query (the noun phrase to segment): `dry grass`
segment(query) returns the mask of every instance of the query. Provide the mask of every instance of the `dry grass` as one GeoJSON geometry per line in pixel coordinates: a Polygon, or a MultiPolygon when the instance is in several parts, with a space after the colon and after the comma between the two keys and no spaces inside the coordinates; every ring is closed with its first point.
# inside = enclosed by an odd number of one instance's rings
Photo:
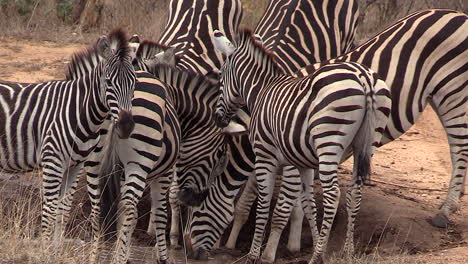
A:
{"type": "MultiPolygon", "coordinates": [[[[15,180],[10,179],[5,181],[1,181],[0,194],[0,263],[87,263],[89,249],[90,243],[64,242],[54,247],[49,241],[41,241],[40,236],[40,227],[41,199],[37,183],[33,184],[34,180],[41,176],[34,172],[32,175],[20,176],[15,180]]],[[[82,229],[79,225],[71,231],[79,234],[82,229]]]]}

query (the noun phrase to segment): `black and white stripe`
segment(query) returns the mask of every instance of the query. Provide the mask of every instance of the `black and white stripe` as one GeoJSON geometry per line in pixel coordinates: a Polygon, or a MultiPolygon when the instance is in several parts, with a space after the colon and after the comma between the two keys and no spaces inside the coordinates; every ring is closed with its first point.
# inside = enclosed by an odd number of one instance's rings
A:
{"type": "Polygon", "coordinates": [[[291,74],[295,72],[299,69],[313,63],[324,61],[342,54],[350,50],[353,44],[358,16],[358,2],[353,0],[323,1],[297,0],[278,0],[276,1],[271,1],[264,14],[257,26],[255,32],[260,36],[266,48],[270,50],[276,55],[278,66],[286,72],[291,74]]]}
{"type": "MultiPolygon", "coordinates": [[[[214,117],[214,109],[219,91],[218,81],[201,75],[178,69],[168,65],[157,64],[163,62],[177,62],[178,60],[171,59],[171,54],[166,47],[149,41],[143,41],[138,50],[136,60],[134,61],[135,67],[149,71],[169,86],[168,91],[173,99],[182,131],[180,154],[176,166],[177,172],[174,178],[175,183],[171,187],[169,196],[172,210],[171,244],[176,247],[179,235],[179,200],[185,205],[198,205],[206,196],[209,183],[209,175],[220,163],[221,158],[224,153],[223,148],[224,136],[215,124],[214,117]]],[[[152,211],[152,215],[157,212],[152,211]]]]}
{"type": "MultiPolygon", "coordinates": [[[[452,162],[452,173],[447,196],[438,212],[432,219],[433,225],[440,227],[447,227],[449,215],[458,207],[459,199],[465,184],[466,170],[468,158],[468,122],[467,118],[468,98],[468,64],[466,59],[468,55],[468,15],[450,10],[435,9],[416,12],[400,20],[379,34],[351,52],[330,61],[333,62],[350,61],[360,63],[378,72],[382,79],[387,83],[391,90],[393,99],[391,117],[384,134],[382,145],[391,142],[412,127],[429,102],[438,115],[447,134],[452,162]]],[[[298,72],[296,76],[306,76],[318,68],[320,64],[309,66],[298,72]]]]}
{"type": "Polygon", "coordinates": [[[208,73],[221,67],[223,60],[222,55],[214,49],[211,37],[213,28],[218,28],[227,34],[227,36],[234,36],[242,16],[241,0],[197,0],[185,1],[171,0],[169,7],[169,14],[165,29],[161,36],[159,43],[175,48],[177,54],[181,57],[177,67],[183,69],[202,74],[208,73]]]}
{"type": "MultiPolygon", "coordinates": [[[[265,46],[277,55],[278,66],[285,72],[291,74],[302,66],[314,63],[323,58],[345,52],[352,44],[358,12],[356,1],[271,1],[256,30],[265,46]],[[306,43],[296,43],[302,39],[314,39],[306,43]],[[314,46],[327,44],[325,48],[314,46]]],[[[255,177],[251,177],[254,166],[254,156],[248,138],[244,136],[236,136],[229,139],[230,162],[225,173],[221,175],[221,179],[215,181],[205,201],[194,214],[191,226],[193,247],[199,256],[205,254],[199,253],[210,249],[219,238],[234,216],[234,223],[226,247],[234,248],[238,233],[246,220],[256,195],[247,190],[256,190],[255,177]],[[234,210],[234,200],[241,186],[248,180],[247,185],[234,210]]],[[[280,234],[287,222],[294,200],[281,198],[285,195],[292,196],[285,191],[281,191],[278,199],[285,203],[280,203],[275,212],[278,216],[271,230],[280,234]]],[[[292,220],[294,223],[287,246],[292,252],[298,251],[300,247],[300,237],[303,215],[302,211],[296,205],[292,220]]],[[[300,188],[300,183],[294,175],[298,175],[298,171],[294,167],[286,166],[283,170],[284,181],[289,183],[289,189],[300,188]]],[[[249,112],[243,109],[236,114],[237,122],[246,125],[250,122],[249,112]]]]}
{"type": "Polygon", "coordinates": [[[99,131],[108,114],[117,124],[119,137],[128,137],[134,127],[131,112],[131,105],[136,77],[128,54],[127,39],[122,30],[115,30],[106,37],[100,38],[96,44],[85,51],[74,55],[70,64],[67,76],[79,76],[72,80],[29,84],[0,82],[1,103],[1,121],[0,161],[2,169],[9,172],[28,171],[41,167],[43,172],[43,193],[42,234],[45,239],[50,239],[53,233],[56,240],[62,235],[62,231],[69,213],[71,198],[76,187],[77,177],[83,163],[99,141],[99,131]],[[64,210],[58,212],[58,208],[64,210]]]}
{"type": "MultiPolygon", "coordinates": [[[[317,171],[324,193],[324,215],[320,235],[314,234],[315,249],[310,263],[317,263],[325,251],[330,231],[338,205],[340,194],[337,177],[338,164],[352,153],[356,155],[352,184],[348,196],[348,232],[346,242],[346,249],[353,250],[354,219],[359,210],[361,197],[361,186],[369,172],[372,153],[379,143],[390,112],[391,103],[389,89],[381,79],[371,70],[357,63],[340,63],[325,65],[312,74],[304,77],[293,77],[283,73],[275,63],[272,56],[256,41],[250,31],[242,30],[234,45],[220,32],[214,31],[215,46],[229,56],[221,71],[222,91],[216,109],[217,124],[223,127],[227,126],[237,110],[244,105],[252,112],[251,117],[249,137],[256,157],[255,172],[259,190],[255,233],[249,256],[256,260],[260,255],[265,226],[268,218],[271,198],[278,169],[286,165],[293,165],[298,169],[304,182],[310,183],[317,171]]],[[[307,188],[314,187],[308,183],[307,188]]]]}
{"type": "MultiPolygon", "coordinates": [[[[132,235],[137,219],[137,206],[147,185],[147,179],[153,179],[150,183],[153,201],[152,210],[157,212],[157,218],[151,220],[151,227],[156,235],[158,261],[162,263],[168,260],[165,232],[167,219],[166,208],[166,194],[172,180],[173,168],[178,156],[181,133],[178,118],[171,99],[168,95],[166,85],[149,73],[138,71],[134,98],[132,102],[132,106],[135,123],[135,127],[129,138],[124,140],[117,138],[114,132],[113,124],[109,120],[101,131],[101,139],[100,144],[85,163],[85,169],[87,173],[88,191],[92,206],[91,219],[95,243],[99,243],[99,239],[101,235],[100,216],[100,200],[103,199],[103,203],[113,203],[115,198],[120,197],[118,207],[119,212],[116,254],[113,257],[113,263],[127,263],[132,235]],[[99,176],[108,177],[118,177],[107,184],[116,183],[116,193],[109,196],[113,200],[106,200],[107,196],[102,197],[102,180],[99,176]]],[[[98,244],[93,249],[92,256],[93,262],[98,262],[98,244]]]]}

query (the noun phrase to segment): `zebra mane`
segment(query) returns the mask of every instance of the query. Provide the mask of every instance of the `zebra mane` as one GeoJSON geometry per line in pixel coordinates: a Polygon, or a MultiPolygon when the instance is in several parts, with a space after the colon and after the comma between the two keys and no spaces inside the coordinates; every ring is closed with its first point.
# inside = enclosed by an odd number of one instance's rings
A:
{"type": "MultiPolygon", "coordinates": [[[[170,47],[163,44],[148,40],[143,40],[145,41],[141,42],[139,46],[136,54],[136,58],[140,60],[143,59],[148,59],[153,57],[157,54],[166,50],[170,48],[170,47]]],[[[175,55],[175,60],[176,64],[177,64],[179,60],[179,56],[175,55]]]]}
{"type": "MultiPolygon", "coordinates": [[[[98,54],[97,47],[98,40],[95,44],[73,54],[66,73],[66,80],[72,80],[85,75],[93,70],[100,62],[103,58],[98,54]]],[[[125,32],[120,28],[118,28],[109,33],[107,37],[110,43],[110,47],[117,51],[115,53],[120,60],[124,60],[129,54],[128,39],[125,32]]]]}
{"type": "Polygon", "coordinates": [[[247,28],[241,28],[236,39],[235,44],[238,47],[243,45],[252,47],[255,52],[255,54],[259,54],[262,58],[264,58],[272,63],[275,69],[281,73],[284,73],[282,69],[279,66],[276,60],[276,55],[270,50],[264,47],[262,43],[260,43],[256,37],[251,29],[247,28]]]}

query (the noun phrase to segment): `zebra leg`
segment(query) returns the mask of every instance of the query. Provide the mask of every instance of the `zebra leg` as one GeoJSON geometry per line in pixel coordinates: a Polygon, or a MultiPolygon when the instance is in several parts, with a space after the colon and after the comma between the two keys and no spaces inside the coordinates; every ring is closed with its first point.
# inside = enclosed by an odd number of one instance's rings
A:
{"type": "Polygon", "coordinates": [[[181,222],[180,213],[180,207],[178,201],[179,186],[177,182],[176,174],[174,173],[170,188],[169,195],[169,201],[171,209],[171,217],[170,240],[170,246],[175,249],[179,249],[183,248],[179,245],[180,229],[180,220],[181,222]]]}
{"type": "Polygon", "coordinates": [[[102,236],[101,231],[100,200],[102,193],[101,187],[99,181],[99,161],[94,162],[89,160],[85,162],[85,169],[86,173],[87,185],[88,196],[90,200],[91,206],[90,219],[92,228],[93,244],[90,256],[90,263],[98,263],[99,256],[98,254],[100,250],[99,248],[100,240],[102,236]]]}
{"type": "Polygon", "coordinates": [[[346,238],[345,242],[344,249],[345,254],[349,257],[354,254],[354,230],[356,217],[360,209],[361,202],[362,198],[362,182],[360,181],[361,175],[357,175],[358,159],[354,157],[353,175],[352,184],[348,187],[346,199],[346,205],[348,218],[347,221],[347,229],[346,238]]]}
{"type": "Polygon", "coordinates": [[[70,217],[70,213],[73,200],[73,197],[77,187],[79,178],[82,172],[82,167],[81,165],[69,169],[66,177],[65,182],[62,182],[61,189],[61,197],[59,200],[57,213],[56,224],[55,222],[56,227],[54,233],[54,241],[59,242],[65,235],[65,229],[67,224],[70,217]]]}
{"type": "Polygon", "coordinates": [[[300,195],[302,192],[302,182],[300,177],[299,172],[296,168],[291,166],[291,167],[283,170],[283,175],[287,175],[282,178],[288,178],[289,188],[293,186],[298,187],[294,191],[290,190],[289,191],[288,195],[291,195],[293,191],[296,195],[297,195],[292,209],[290,223],[290,230],[288,240],[287,249],[291,252],[300,252],[301,243],[302,225],[304,217],[304,213],[302,209],[300,195]]]}
{"type": "Polygon", "coordinates": [[[57,167],[57,163],[54,157],[52,155],[43,158],[43,171],[42,188],[43,200],[41,220],[42,235],[43,239],[47,240],[51,240],[52,236],[54,232],[56,220],[58,204],[60,198],[60,194],[62,186],[62,181],[65,174],[65,171],[63,167],[57,167]]]}
{"type": "Polygon", "coordinates": [[[315,170],[310,170],[304,177],[300,176],[303,184],[302,197],[301,202],[303,211],[309,223],[311,230],[312,238],[315,245],[318,241],[319,235],[317,220],[317,209],[315,201],[314,184],[314,180],[316,172],[315,170]]]}
{"type": "Polygon", "coordinates": [[[138,165],[130,163],[125,164],[125,184],[122,189],[122,196],[119,205],[119,218],[117,242],[116,248],[117,250],[112,263],[126,263],[128,259],[131,245],[131,238],[136,222],[138,212],[137,211],[137,205],[141,198],[146,185],[146,179],[147,173],[138,165]]]}
{"type": "MultiPolygon", "coordinates": [[[[291,252],[293,253],[295,252],[299,252],[301,247],[301,240],[302,228],[303,220],[305,215],[303,210],[302,208],[301,201],[300,197],[298,197],[295,202],[292,209],[290,220],[290,229],[288,239],[287,249],[291,252]]],[[[299,190],[299,194],[302,193],[302,190],[299,190]]]]}
{"type": "MultiPolygon", "coordinates": [[[[287,223],[294,206],[298,202],[301,191],[301,181],[297,171],[293,168],[291,176],[285,169],[283,173],[280,191],[271,222],[271,230],[265,250],[262,255],[262,263],[273,263],[275,259],[275,255],[282,232],[287,223]]],[[[291,242],[294,246],[293,250],[298,251],[300,248],[300,242],[301,228],[293,227],[293,220],[295,221],[294,225],[302,224],[303,214],[300,214],[301,219],[295,219],[291,218],[291,225],[290,238],[288,244],[289,247],[291,242]],[[299,243],[295,243],[298,236],[299,238],[299,243]],[[298,234],[293,231],[299,232],[298,234]]],[[[299,213],[303,213],[301,209],[299,213]]]]}
{"type": "MultiPolygon", "coordinates": [[[[319,163],[319,175],[323,191],[323,200],[324,214],[319,236],[314,248],[314,252],[309,264],[319,263],[322,259],[323,254],[326,252],[327,245],[330,232],[337,210],[340,197],[340,191],[337,178],[337,170],[340,159],[334,160],[331,158],[325,163],[319,163]]],[[[309,177],[314,177],[305,170],[300,170],[301,176],[302,178],[309,177]]],[[[320,158],[320,153],[318,155],[320,158]]]]}
{"type": "Polygon", "coordinates": [[[230,249],[235,249],[238,236],[242,227],[248,219],[250,211],[254,202],[257,197],[258,190],[257,187],[257,182],[254,174],[253,176],[249,177],[245,187],[235,207],[234,214],[234,219],[232,228],[228,239],[225,246],[230,249]]]}
{"type": "Polygon", "coordinates": [[[256,220],[255,231],[249,255],[249,260],[255,262],[259,258],[264,237],[264,233],[266,224],[268,222],[270,205],[275,185],[275,177],[278,171],[277,162],[274,158],[267,158],[263,161],[264,156],[259,158],[260,155],[256,155],[257,158],[255,166],[255,170],[258,187],[258,201],[256,215],[256,220]]]}
{"type": "Polygon", "coordinates": [[[154,223],[156,239],[156,247],[158,255],[158,264],[169,263],[173,263],[168,257],[168,253],[166,239],[167,213],[167,200],[166,196],[169,188],[172,184],[173,171],[171,170],[157,177],[151,183],[152,209],[152,211],[154,206],[154,223]]]}
{"type": "MultiPolygon", "coordinates": [[[[446,228],[450,214],[457,210],[460,196],[463,192],[468,163],[468,120],[467,111],[468,107],[466,101],[464,106],[462,105],[457,108],[451,106],[457,102],[453,102],[448,106],[440,106],[433,103],[432,106],[436,111],[444,127],[447,134],[451,157],[452,165],[452,174],[446,199],[441,206],[439,211],[432,219],[432,224],[437,227],[446,228]]],[[[439,98],[432,98],[435,101],[439,98]]]]}

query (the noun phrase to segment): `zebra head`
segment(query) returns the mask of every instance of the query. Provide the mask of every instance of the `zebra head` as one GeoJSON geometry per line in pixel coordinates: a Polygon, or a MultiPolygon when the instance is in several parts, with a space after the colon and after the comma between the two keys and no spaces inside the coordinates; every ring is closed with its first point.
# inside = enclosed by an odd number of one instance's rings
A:
{"type": "Polygon", "coordinates": [[[99,39],[96,45],[97,52],[101,58],[101,68],[102,70],[100,78],[101,88],[103,92],[104,103],[108,107],[111,117],[116,123],[117,132],[120,138],[128,138],[133,130],[134,126],[133,116],[131,112],[132,102],[136,80],[136,76],[131,61],[128,44],[125,34],[121,29],[110,33],[109,37],[104,36],[99,39]]]}
{"type": "Polygon", "coordinates": [[[218,30],[214,30],[213,37],[215,48],[219,50],[222,54],[226,56],[227,58],[222,67],[220,76],[221,92],[216,107],[215,114],[216,124],[220,127],[227,127],[235,113],[238,109],[245,105],[240,94],[239,80],[235,77],[237,76],[234,72],[234,68],[231,66],[230,55],[234,53],[236,49],[234,45],[218,30]]]}
{"type": "Polygon", "coordinates": [[[137,45],[135,55],[132,63],[136,70],[140,70],[147,71],[153,67],[158,64],[166,64],[175,67],[176,63],[178,62],[178,58],[175,54],[175,48],[166,46],[150,41],[145,40],[137,45]]]}

